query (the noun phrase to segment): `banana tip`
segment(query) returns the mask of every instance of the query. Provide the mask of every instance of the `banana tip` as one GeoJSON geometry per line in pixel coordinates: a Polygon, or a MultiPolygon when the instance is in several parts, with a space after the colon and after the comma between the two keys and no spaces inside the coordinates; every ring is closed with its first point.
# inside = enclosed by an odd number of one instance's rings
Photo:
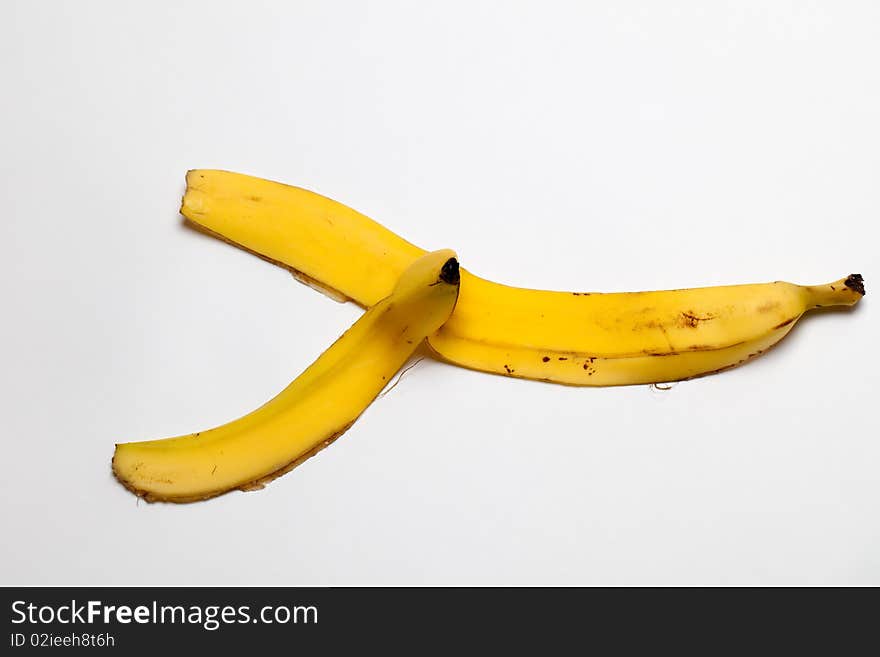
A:
{"type": "Polygon", "coordinates": [[[459,264],[456,258],[453,257],[446,261],[441,270],[439,277],[439,279],[445,283],[452,285],[458,285],[460,281],[460,277],[459,264]]]}
{"type": "Polygon", "coordinates": [[[866,294],[863,276],[860,274],[851,274],[844,281],[845,286],[863,296],[866,294]]]}

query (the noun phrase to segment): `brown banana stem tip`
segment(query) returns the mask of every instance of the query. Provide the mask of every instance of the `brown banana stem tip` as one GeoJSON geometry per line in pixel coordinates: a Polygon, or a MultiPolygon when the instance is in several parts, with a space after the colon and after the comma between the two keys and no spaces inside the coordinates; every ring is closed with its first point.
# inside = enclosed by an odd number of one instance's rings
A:
{"type": "Polygon", "coordinates": [[[850,274],[844,282],[845,286],[863,296],[866,294],[863,276],[860,274],[850,274]]]}
{"type": "Polygon", "coordinates": [[[459,264],[456,258],[450,258],[442,267],[439,277],[441,281],[451,285],[459,284],[460,278],[459,264]]]}

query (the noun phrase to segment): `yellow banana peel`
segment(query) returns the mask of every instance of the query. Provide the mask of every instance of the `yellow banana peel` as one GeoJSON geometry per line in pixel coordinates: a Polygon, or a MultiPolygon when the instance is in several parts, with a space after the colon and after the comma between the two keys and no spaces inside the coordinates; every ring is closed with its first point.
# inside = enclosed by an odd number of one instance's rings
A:
{"type": "MultiPolygon", "coordinates": [[[[676,381],[727,369],[758,355],[784,337],[805,311],[823,306],[856,304],[865,293],[861,275],[855,274],[826,285],[802,286],[784,282],[631,293],[556,292],[517,288],[491,282],[462,270],[460,298],[450,319],[427,339],[432,349],[445,360],[469,368],[505,375],[566,384],[602,386],[676,381]]],[[[214,170],[189,171],[181,213],[204,230],[292,270],[298,279],[340,300],[350,299],[368,309],[388,295],[401,273],[425,252],[362,214],[335,201],[303,189],[236,173],[214,170]]]]}
{"type": "Polygon", "coordinates": [[[250,414],[213,429],[175,438],[117,444],[112,464],[113,471],[118,480],[134,493],[150,501],[188,502],[208,498],[235,489],[252,490],[283,474],[334,441],[352,425],[428,335],[434,333],[452,313],[459,291],[459,267],[453,251],[441,250],[418,257],[406,267],[388,290],[389,294],[374,305],[324,353],[280,394],[250,414]]]}

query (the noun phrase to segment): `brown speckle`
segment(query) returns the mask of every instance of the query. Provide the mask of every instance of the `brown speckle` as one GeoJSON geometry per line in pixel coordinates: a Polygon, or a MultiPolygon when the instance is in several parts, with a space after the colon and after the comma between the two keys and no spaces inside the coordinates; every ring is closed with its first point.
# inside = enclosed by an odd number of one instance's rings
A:
{"type": "Polygon", "coordinates": [[[510,367],[506,364],[504,364],[504,367],[507,373],[508,374],[512,374],[515,370],[510,367]]]}
{"type": "Polygon", "coordinates": [[[688,311],[689,312],[682,312],[681,315],[684,326],[695,328],[699,325],[699,322],[715,319],[713,315],[709,315],[702,317],[692,312],[688,311]]]}
{"type": "Polygon", "coordinates": [[[558,360],[561,361],[565,361],[569,359],[566,357],[559,357],[558,360]]]}
{"type": "Polygon", "coordinates": [[[543,363],[544,361],[545,363],[550,361],[550,357],[546,356],[545,355],[542,359],[543,363]]]}

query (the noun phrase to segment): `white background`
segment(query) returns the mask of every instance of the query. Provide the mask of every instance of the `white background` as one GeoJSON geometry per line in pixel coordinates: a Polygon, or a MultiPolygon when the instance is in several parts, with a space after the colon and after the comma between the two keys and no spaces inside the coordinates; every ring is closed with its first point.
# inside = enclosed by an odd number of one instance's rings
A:
{"type": "Polygon", "coordinates": [[[880,461],[876,290],[880,201],[880,7],[876,2],[401,2],[221,3],[13,2],[0,5],[0,323],[2,430],[0,584],[880,584],[880,461]],[[507,379],[424,360],[332,447],[264,489],[185,506],[140,503],[110,477],[113,443],[192,432],[241,416],[277,393],[360,315],[359,308],[338,304],[293,281],[288,272],[183,226],[177,212],[188,168],[226,168],[312,188],[366,213],[422,247],[455,247],[465,267],[492,280],[538,288],[614,291],[771,281],[825,283],[856,271],[865,274],[869,297],[855,310],[806,317],[780,347],[738,370],[677,385],[665,394],[646,387],[583,389],[507,379]]]}

